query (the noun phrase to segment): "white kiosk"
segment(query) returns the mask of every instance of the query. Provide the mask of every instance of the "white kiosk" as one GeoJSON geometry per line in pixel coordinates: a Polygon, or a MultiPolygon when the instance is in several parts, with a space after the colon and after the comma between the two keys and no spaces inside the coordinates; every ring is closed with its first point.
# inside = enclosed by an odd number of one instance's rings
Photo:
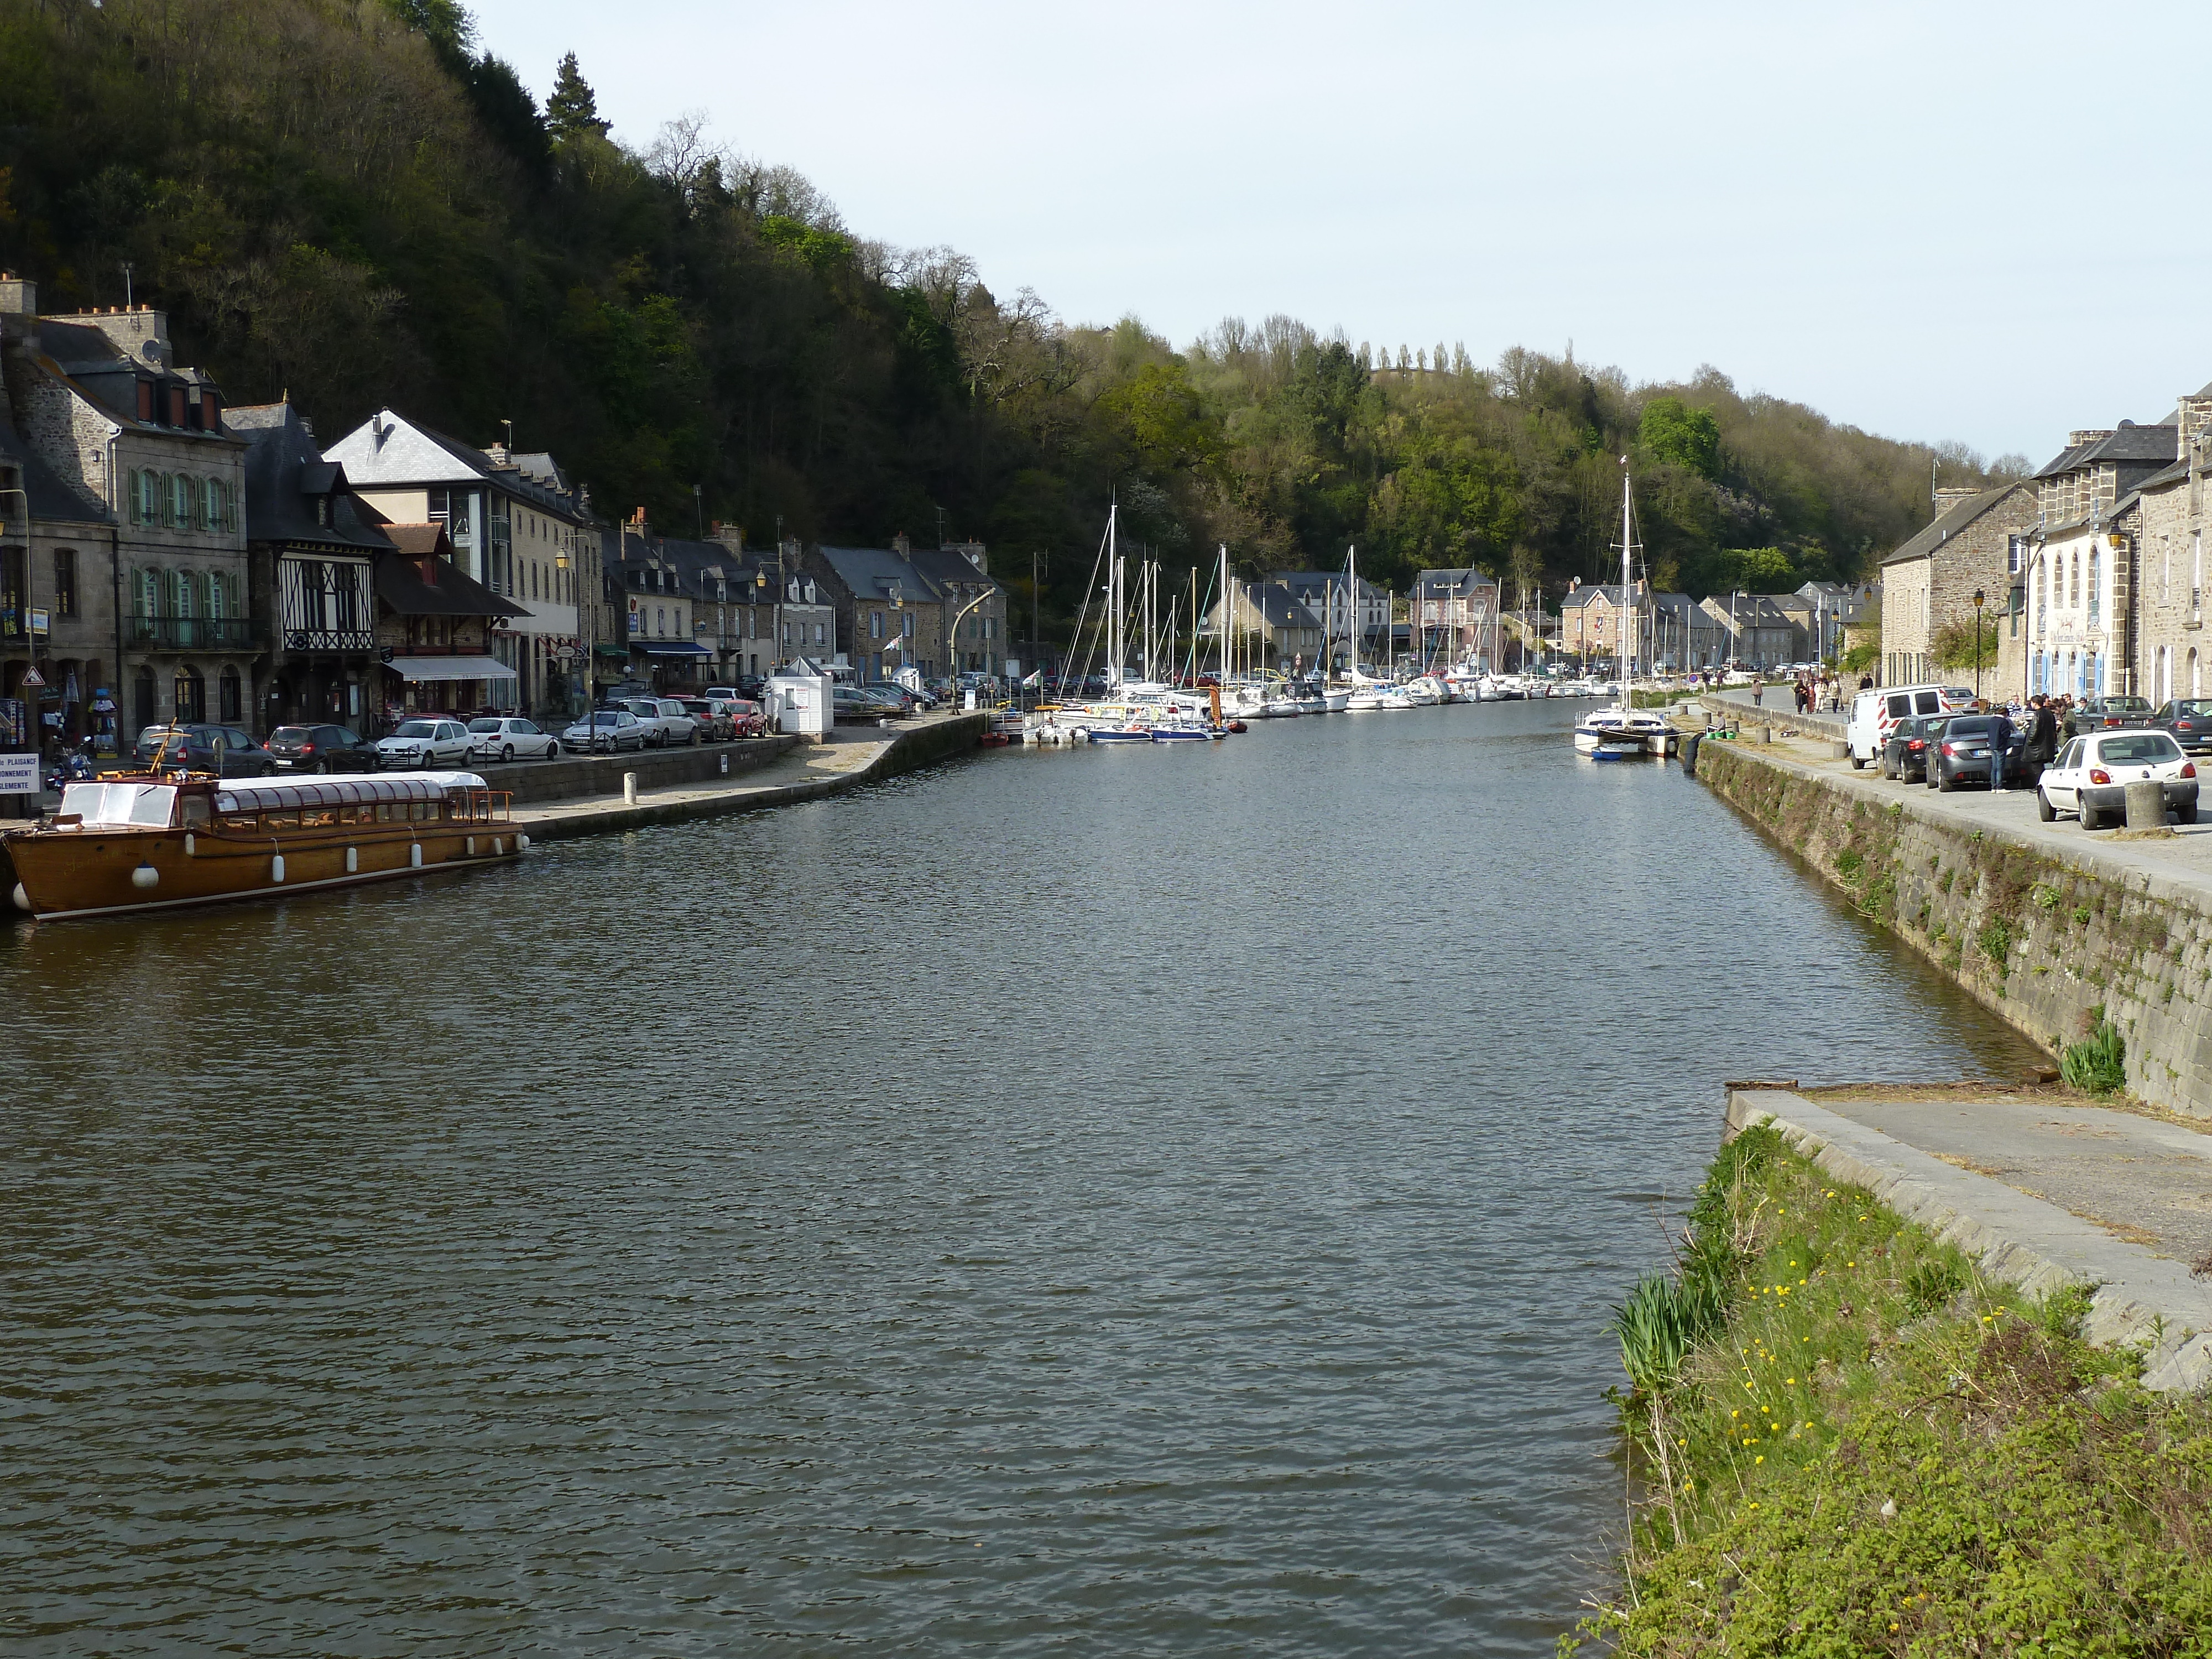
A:
{"type": "Polygon", "coordinates": [[[835,721],[834,682],[830,674],[810,659],[800,658],[771,676],[767,687],[781,732],[820,741],[829,741],[835,721]]]}

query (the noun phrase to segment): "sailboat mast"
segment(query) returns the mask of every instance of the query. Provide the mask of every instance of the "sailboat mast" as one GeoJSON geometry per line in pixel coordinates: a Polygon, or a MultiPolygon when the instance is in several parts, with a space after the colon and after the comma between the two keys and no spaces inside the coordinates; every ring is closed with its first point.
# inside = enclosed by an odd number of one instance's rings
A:
{"type": "Polygon", "coordinates": [[[1622,637],[1622,708],[1626,711],[1632,707],[1632,684],[1634,646],[1636,641],[1636,611],[1632,584],[1632,492],[1627,456],[1623,456],[1622,602],[1626,629],[1622,637]]]}
{"type": "Polygon", "coordinates": [[[1122,559],[1118,550],[1117,521],[1118,504],[1109,506],[1109,608],[1110,621],[1108,676],[1111,690],[1118,694],[1121,678],[1122,634],[1122,559]]]}

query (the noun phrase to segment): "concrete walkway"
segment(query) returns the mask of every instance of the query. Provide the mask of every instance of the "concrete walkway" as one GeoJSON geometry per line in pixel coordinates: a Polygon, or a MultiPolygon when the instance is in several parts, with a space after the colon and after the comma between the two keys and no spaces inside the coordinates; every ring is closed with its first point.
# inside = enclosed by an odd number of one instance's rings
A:
{"type": "Polygon", "coordinates": [[[2039,1297],[2069,1283],[2094,1289],[2087,1334],[2100,1346],[2142,1345],[2146,1386],[2162,1390],[2198,1390],[2212,1383],[2212,1280],[2194,1276],[2191,1266],[2212,1247],[2212,1135],[2128,1112],[2083,1105],[2069,1096],[1962,1091],[1835,1090],[1811,1093],[1750,1087],[1731,1090],[1727,1113],[1729,1133],[1766,1122],[1834,1178],[1868,1188],[1886,1206],[1977,1258],[1987,1277],[2039,1297]]]}
{"type": "Polygon", "coordinates": [[[889,775],[975,747],[988,724],[987,714],[944,712],[902,722],[896,729],[846,726],[836,728],[827,743],[807,743],[741,776],[743,781],[694,783],[642,790],[635,806],[617,793],[517,806],[511,821],[532,839],[552,840],[712,817],[787,804],[842,791],[872,777],[889,775]]]}

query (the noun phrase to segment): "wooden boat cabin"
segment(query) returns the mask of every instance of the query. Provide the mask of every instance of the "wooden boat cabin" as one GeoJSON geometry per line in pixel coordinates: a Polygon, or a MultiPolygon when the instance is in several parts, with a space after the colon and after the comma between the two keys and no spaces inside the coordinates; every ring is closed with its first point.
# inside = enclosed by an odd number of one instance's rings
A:
{"type": "Polygon", "coordinates": [[[58,814],[48,823],[0,835],[0,875],[17,908],[43,920],[72,919],[273,895],[405,876],[434,869],[511,860],[528,844],[510,825],[510,797],[470,772],[433,772],[392,775],[342,775],[283,782],[143,773],[67,785],[58,814]]]}

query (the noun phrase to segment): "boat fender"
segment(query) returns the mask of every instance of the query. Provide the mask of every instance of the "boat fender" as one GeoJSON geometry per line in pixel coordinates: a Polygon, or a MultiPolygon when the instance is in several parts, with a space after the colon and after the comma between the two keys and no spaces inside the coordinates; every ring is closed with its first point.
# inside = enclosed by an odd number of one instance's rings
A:
{"type": "MultiPolygon", "coordinates": [[[[143,890],[149,890],[158,885],[159,872],[149,862],[143,860],[133,871],[131,878],[134,887],[143,890]]],[[[20,896],[22,890],[19,884],[17,891],[20,896]]],[[[29,906],[26,902],[23,907],[27,909],[29,906]]]]}
{"type": "Polygon", "coordinates": [[[349,847],[346,849],[345,862],[345,869],[348,874],[358,872],[358,853],[356,848],[349,847]]]}
{"type": "Polygon", "coordinates": [[[477,850],[477,841],[474,836],[465,838],[465,854],[471,857],[476,855],[477,850]]]}
{"type": "Polygon", "coordinates": [[[19,882],[14,885],[10,897],[12,903],[20,910],[26,914],[33,914],[33,908],[23,884],[19,882]]]}
{"type": "Polygon", "coordinates": [[[495,838],[492,842],[493,856],[503,856],[505,852],[503,838],[495,838]]]}
{"type": "Polygon", "coordinates": [[[282,884],[285,878],[285,860],[282,853],[272,856],[270,872],[270,878],[273,884],[282,884]]]}
{"type": "Polygon", "coordinates": [[[530,842],[527,835],[518,835],[516,838],[516,846],[518,852],[528,851],[530,845],[530,842]]]}
{"type": "Polygon", "coordinates": [[[1077,726],[1071,734],[1071,741],[1078,743],[1088,742],[1090,737],[1090,732],[1087,727],[1077,726]]]}
{"type": "Polygon", "coordinates": [[[410,844],[410,866],[413,868],[420,868],[422,864],[422,849],[419,843],[410,844]]]}
{"type": "Polygon", "coordinates": [[[196,856],[196,841],[193,834],[188,831],[184,838],[184,850],[186,857],[196,856]]]}

